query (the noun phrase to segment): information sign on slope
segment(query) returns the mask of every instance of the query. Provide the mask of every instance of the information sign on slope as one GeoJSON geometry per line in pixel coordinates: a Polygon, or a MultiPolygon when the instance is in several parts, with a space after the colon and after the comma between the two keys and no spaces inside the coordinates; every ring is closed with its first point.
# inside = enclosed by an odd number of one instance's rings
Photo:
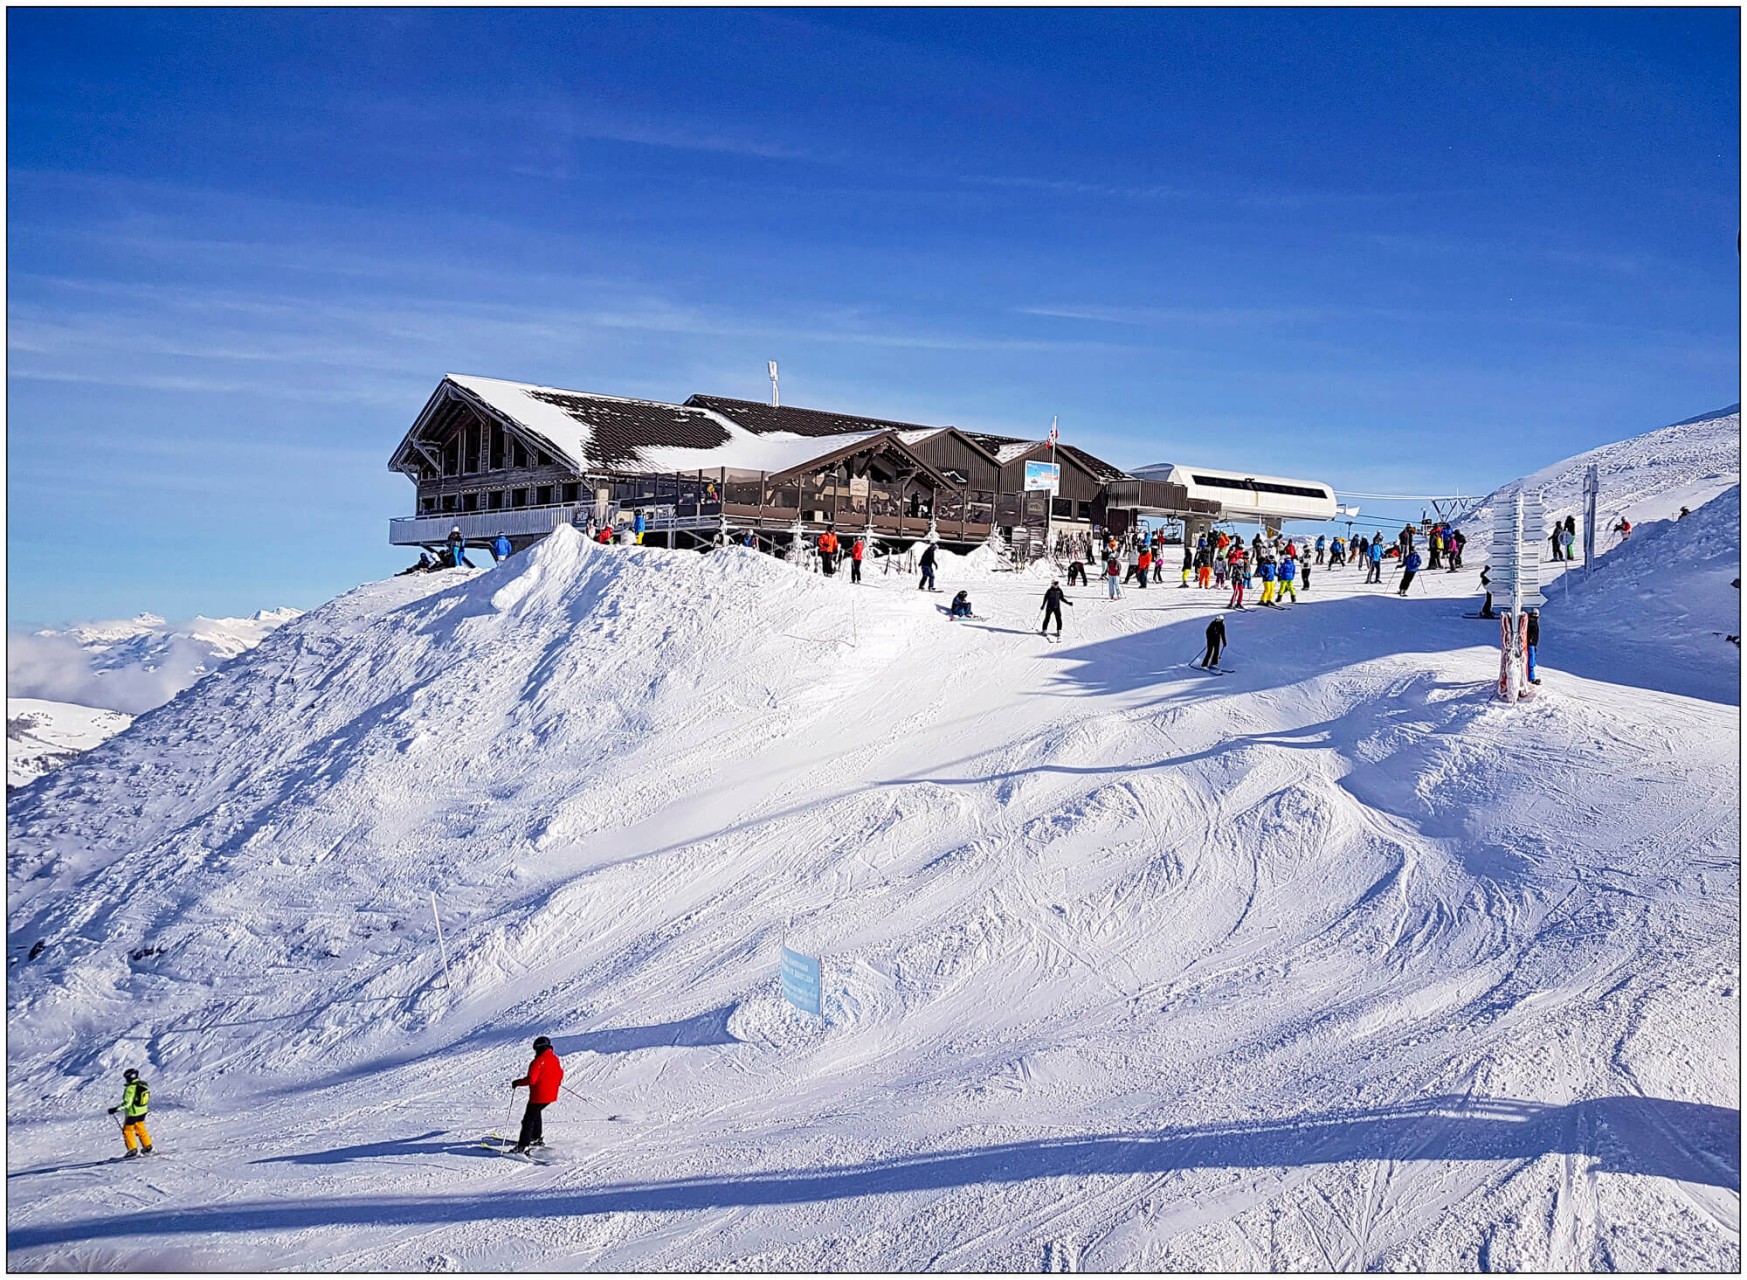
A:
{"type": "Polygon", "coordinates": [[[819,958],[797,953],[784,946],[781,951],[780,973],[782,992],[785,999],[799,1009],[822,1019],[822,993],[821,964],[819,958]]]}
{"type": "Polygon", "coordinates": [[[1024,468],[1024,487],[1025,491],[1046,490],[1053,494],[1059,490],[1059,464],[1027,461],[1024,468]]]}

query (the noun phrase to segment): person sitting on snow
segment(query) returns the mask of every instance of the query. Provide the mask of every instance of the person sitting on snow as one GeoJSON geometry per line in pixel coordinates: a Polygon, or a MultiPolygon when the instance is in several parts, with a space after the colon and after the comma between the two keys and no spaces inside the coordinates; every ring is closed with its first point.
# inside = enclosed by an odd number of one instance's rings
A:
{"type": "Polygon", "coordinates": [[[956,619],[961,617],[968,618],[972,616],[972,605],[968,598],[968,591],[960,590],[954,597],[949,610],[949,619],[956,619]]]}

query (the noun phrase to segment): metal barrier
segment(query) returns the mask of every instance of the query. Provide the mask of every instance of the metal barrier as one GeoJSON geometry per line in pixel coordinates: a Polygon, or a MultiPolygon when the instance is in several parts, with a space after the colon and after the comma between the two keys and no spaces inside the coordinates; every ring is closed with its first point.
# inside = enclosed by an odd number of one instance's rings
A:
{"type": "MultiPolygon", "coordinates": [[[[500,532],[513,538],[548,534],[562,525],[586,526],[591,516],[601,520],[600,504],[589,502],[493,511],[440,513],[428,516],[399,517],[390,520],[390,545],[427,546],[444,543],[452,529],[459,527],[464,538],[471,543],[488,542],[500,532]]],[[[607,504],[605,515],[609,520],[617,513],[612,504],[607,504]]]]}

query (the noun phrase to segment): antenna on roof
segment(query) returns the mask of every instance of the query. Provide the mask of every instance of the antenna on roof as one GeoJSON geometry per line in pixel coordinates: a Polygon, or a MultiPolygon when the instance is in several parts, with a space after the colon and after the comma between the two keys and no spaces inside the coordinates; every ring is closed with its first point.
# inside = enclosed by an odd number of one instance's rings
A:
{"type": "Polygon", "coordinates": [[[779,407],[778,372],[778,365],[775,359],[767,361],[772,390],[772,397],[771,402],[773,407],[779,407]]]}

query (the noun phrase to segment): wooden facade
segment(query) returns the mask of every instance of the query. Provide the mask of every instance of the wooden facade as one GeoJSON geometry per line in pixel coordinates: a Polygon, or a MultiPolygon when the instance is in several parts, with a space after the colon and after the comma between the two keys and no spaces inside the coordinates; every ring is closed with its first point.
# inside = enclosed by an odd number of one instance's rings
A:
{"type": "Polygon", "coordinates": [[[816,532],[828,524],[902,540],[934,531],[944,542],[968,545],[984,542],[998,529],[1041,531],[1049,514],[1059,526],[1113,525],[1105,500],[1112,480],[1133,478],[1079,449],[1062,445],[1053,452],[1062,474],[1056,498],[1024,489],[1025,462],[1050,460],[1046,442],[699,395],[678,406],[454,375],[443,379],[389,462],[416,485],[415,515],[391,522],[391,540],[400,545],[434,545],[456,524],[470,543],[484,543],[500,530],[520,547],[547,535],[558,525],[646,511],[651,529],[700,537],[748,528],[816,532]],[[781,467],[757,469],[749,459],[789,458],[781,467]],[[699,464],[676,471],[655,462],[694,458],[699,464]]]}

